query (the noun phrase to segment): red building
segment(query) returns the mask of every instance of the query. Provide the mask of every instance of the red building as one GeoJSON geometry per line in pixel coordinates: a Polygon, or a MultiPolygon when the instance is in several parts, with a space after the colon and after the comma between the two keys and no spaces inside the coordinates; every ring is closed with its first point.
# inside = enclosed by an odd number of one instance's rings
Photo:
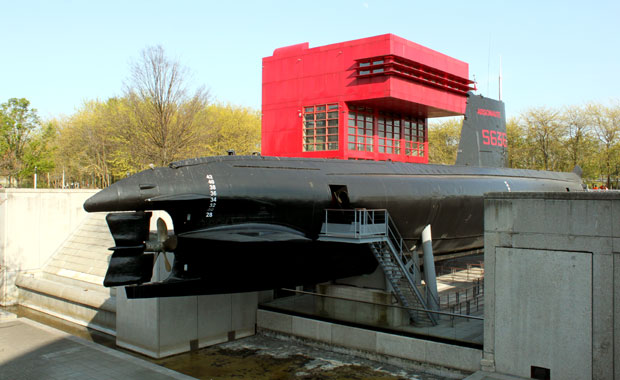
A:
{"type": "Polygon", "coordinates": [[[428,163],[427,118],[460,115],[465,112],[466,93],[472,89],[473,82],[468,79],[468,64],[391,34],[377,36],[313,48],[306,43],[276,49],[271,57],[263,57],[262,106],[262,154],[275,156],[386,160],[428,163]]]}

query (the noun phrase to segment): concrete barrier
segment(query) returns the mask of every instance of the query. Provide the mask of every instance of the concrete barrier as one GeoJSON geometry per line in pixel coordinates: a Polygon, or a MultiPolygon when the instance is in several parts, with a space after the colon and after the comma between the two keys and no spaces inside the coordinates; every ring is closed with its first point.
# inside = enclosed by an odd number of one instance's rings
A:
{"type": "Polygon", "coordinates": [[[482,352],[478,349],[464,347],[426,340],[373,331],[354,327],[259,309],[257,316],[257,328],[264,333],[274,333],[298,337],[308,341],[328,345],[332,350],[350,353],[373,360],[419,369],[442,376],[452,377],[456,375],[469,373],[479,370],[482,352]]]}
{"type": "MultiPolygon", "coordinates": [[[[258,302],[258,292],[213,295],[133,299],[127,299],[123,288],[119,286],[116,299],[116,345],[155,358],[161,358],[232,340],[255,335],[256,313],[258,302]]],[[[153,277],[154,282],[167,277],[163,258],[160,254],[156,262],[153,277]]]]}
{"type": "Polygon", "coordinates": [[[620,281],[620,193],[568,193],[507,193],[487,194],[485,198],[485,316],[483,370],[526,378],[577,379],[620,379],[620,289],[617,285],[620,281]]]}
{"type": "Polygon", "coordinates": [[[40,270],[69,235],[77,228],[87,215],[82,206],[84,201],[98,190],[0,189],[0,305],[11,305],[17,303],[18,298],[15,281],[19,273],[40,270]]]}

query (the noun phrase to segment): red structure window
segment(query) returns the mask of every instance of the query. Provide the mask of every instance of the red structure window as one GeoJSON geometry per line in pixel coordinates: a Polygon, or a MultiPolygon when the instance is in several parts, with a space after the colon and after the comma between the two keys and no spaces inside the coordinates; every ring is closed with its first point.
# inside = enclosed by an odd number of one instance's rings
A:
{"type": "Polygon", "coordinates": [[[404,118],[403,121],[403,137],[405,148],[405,156],[424,157],[425,155],[424,147],[426,126],[424,119],[404,118]]]}
{"type": "Polygon", "coordinates": [[[400,149],[401,121],[399,117],[395,115],[380,113],[378,120],[378,145],[379,153],[396,154],[401,154],[400,149]]]}
{"type": "Polygon", "coordinates": [[[348,150],[353,151],[362,151],[371,152],[375,151],[382,154],[399,155],[414,157],[425,157],[425,138],[426,122],[424,118],[418,118],[380,111],[376,114],[369,108],[349,106],[348,127],[348,150]]]}
{"type": "Polygon", "coordinates": [[[365,151],[372,152],[374,143],[373,141],[374,129],[374,117],[372,109],[360,107],[349,106],[348,131],[348,149],[350,150],[365,151]]]}
{"type": "Polygon", "coordinates": [[[303,152],[334,150],[338,150],[338,120],[339,116],[338,109],[338,104],[326,104],[322,105],[308,106],[304,107],[303,124],[303,152]]]}

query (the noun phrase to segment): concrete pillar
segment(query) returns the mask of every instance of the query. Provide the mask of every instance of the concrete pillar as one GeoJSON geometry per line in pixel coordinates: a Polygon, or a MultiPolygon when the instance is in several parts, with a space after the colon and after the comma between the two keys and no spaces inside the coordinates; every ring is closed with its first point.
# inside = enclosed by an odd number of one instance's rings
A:
{"type": "Polygon", "coordinates": [[[427,302],[429,309],[439,311],[438,298],[439,300],[438,294],[434,258],[432,249],[431,226],[427,225],[422,232],[423,257],[424,265],[424,274],[426,286],[428,291],[432,296],[427,298],[427,302]]]}

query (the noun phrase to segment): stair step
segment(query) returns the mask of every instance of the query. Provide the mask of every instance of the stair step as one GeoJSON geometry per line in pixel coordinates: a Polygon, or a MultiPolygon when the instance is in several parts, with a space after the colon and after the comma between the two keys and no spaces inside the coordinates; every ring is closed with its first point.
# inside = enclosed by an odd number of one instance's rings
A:
{"type": "MultiPolygon", "coordinates": [[[[36,277],[43,279],[78,288],[91,291],[96,291],[107,295],[108,296],[116,296],[116,288],[107,288],[103,286],[103,277],[95,277],[99,280],[94,283],[89,277],[88,281],[83,278],[84,274],[82,273],[76,273],[76,277],[65,276],[46,272],[42,272],[36,277]]],[[[94,280],[95,276],[91,279],[94,280]]]]}

